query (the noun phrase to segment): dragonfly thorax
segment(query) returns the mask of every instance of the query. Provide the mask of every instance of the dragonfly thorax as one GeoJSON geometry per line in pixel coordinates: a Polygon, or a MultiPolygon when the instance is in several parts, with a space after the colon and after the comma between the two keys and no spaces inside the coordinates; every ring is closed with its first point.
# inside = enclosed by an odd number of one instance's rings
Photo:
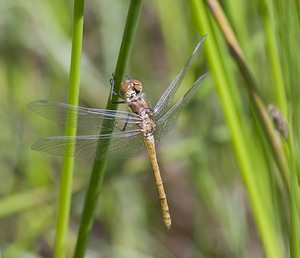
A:
{"type": "Polygon", "coordinates": [[[132,80],[125,80],[121,86],[120,92],[122,96],[125,101],[129,106],[132,112],[140,116],[141,120],[141,122],[139,126],[144,137],[148,137],[152,135],[153,135],[153,130],[154,132],[156,126],[154,121],[153,119],[154,113],[150,105],[146,99],[144,98],[144,94],[142,91],[142,85],[140,81],[130,79],[132,80]]]}

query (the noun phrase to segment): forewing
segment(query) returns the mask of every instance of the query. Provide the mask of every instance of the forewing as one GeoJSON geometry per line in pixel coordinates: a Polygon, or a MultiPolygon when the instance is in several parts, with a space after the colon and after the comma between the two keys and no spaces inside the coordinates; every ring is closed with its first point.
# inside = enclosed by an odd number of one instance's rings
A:
{"type": "Polygon", "coordinates": [[[58,123],[65,126],[68,118],[68,125],[71,127],[76,127],[81,134],[85,133],[94,134],[98,134],[104,123],[110,125],[106,128],[102,128],[104,129],[109,130],[114,129],[114,132],[120,132],[126,130],[133,130],[137,128],[136,125],[140,123],[140,117],[132,112],[127,112],[115,110],[98,109],[81,107],[53,101],[47,100],[39,100],[33,102],[29,104],[29,108],[36,113],[43,117],[47,119],[58,123]],[[114,121],[113,123],[105,123],[107,122],[111,122],[114,121]]]}
{"type": "Polygon", "coordinates": [[[203,36],[195,48],[191,56],[181,70],[174,80],[169,86],[163,94],[159,100],[154,108],[154,112],[156,113],[158,118],[164,115],[164,114],[169,107],[181,83],[193,60],[195,56],[198,52],[200,48],[201,45],[206,37],[207,36],[203,36]]]}
{"type": "Polygon", "coordinates": [[[165,114],[156,121],[157,128],[155,132],[155,137],[156,141],[158,141],[168,133],[172,128],[175,124],[177,120],[180,113],[183,109],[189,102],[199,87],[204,78],[206,77],[207,73],[206,73],[202,75],[194,82],[194,83],[191,88],[187,91],[185,95],[180,98],[165,114]]]}
{"type": "Polygon", "coordinates": [[[37,142],[32,145],[32,149],[36,151],[42,151],[54,155],[62,156],[64,155],[69,156],[73,156],[87,160],[101,159],[106,158],[125,158],[130,156],[139,151],[143,146],[143,138],[138,129],[137,131],[133,131],[125,133],[116,133],[100,135],[69,136],[53,136],[39,139],[37,142]],[[99,147],[96,146],[99,144],[99,147]]]}

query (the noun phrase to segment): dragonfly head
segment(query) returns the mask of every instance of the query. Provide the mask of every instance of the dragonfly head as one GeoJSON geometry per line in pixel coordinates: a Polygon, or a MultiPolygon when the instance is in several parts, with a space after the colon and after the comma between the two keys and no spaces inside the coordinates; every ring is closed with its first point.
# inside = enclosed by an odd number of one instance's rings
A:
{"type": "Polygon", "coordinates": [[[122,84],[120,90],[121,95],[126,102],[131,102],[139,98],[142,94],[142,84],[140,81],[131,79],[126,79],[122,84]]]}

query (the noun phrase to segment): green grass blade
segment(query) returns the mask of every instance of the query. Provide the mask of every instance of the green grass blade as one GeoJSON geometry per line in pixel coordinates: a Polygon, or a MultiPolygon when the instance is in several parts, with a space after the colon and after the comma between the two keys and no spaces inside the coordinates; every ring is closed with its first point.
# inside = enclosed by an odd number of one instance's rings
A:
{"type": "Polygon", "coordinates": [[[275,34],[275,27],[273,11],[272,1],[260,1],[261,5],[264,28],[266,43],[266,48],[268,51],[268,56],[270,60],[272,77],[273,77],[274,87],[272,87],[275,97],[276,105],[280,110],[284,118],[287,118],[287,108],[286,95],[283,78],[281,66],[276,43],[277,41],[275,34]]]}
{"type": "Polygon", "coordinates": [[[217,47],[215,39],[206,11],[205,1],[190,0],[191,8],[195,19],[197,27],[202,33],[208,33],[207,41],[205,45],[206,56],[210,66],[210,70],[215,78],[216,84],[216,89],[218,93],[227,124],[231,135],[233,145],[238,161],[251,205],[255,220],[267,257],[278,258],[282,257],[282,251],[279,244],[274,226],[271,221],[268,210],[265,204],[264,198],[261,195],[257,183],[256,175],[253,163],[251,159],[252,155],[249,146],[248,136],[245,131],[240,125],[237,113],[234,106],[234,98],[230,92],[230,88],[223,63],[217,50],[217,47]]]}
{"type": "Polygon", "coordinates": [[[23,211],[42,204],[55,198],[52,189],[44,187],[42,188],[38,188],[28,191],[19,193],[12,195],[9,196],[0,200],[0,218],[2,219],[8,216],[19,213],[23,211]]]}
{"type": "Polygon", "coordinates": [[[299,189],[297,173],[298,167],[296,154],[295,147],[293,141],[293,135],[291,131],[288,140],[288,144],[291,155],[291,160],[292,168],[290,172],[290,178],[291,184],[289,194],[290,221],[290,230],[289,234],[290,246],[290,258],[300,258],[300,230],[299,203],[298,199],[299,193],[299,189]]]}
{"type": "MultiPolygon", "coordinates": [[[[67,257],[67,237],[72,190],[74,163],[74,158],[65,156],[63,160],[60,190],[59,205],[54,252],[54,257],[58,258],[67,257]]],[[[75,0],[74,3],[73,24],[72,41],[71,64],[70,68],[69,91],[68,103],[74,105],[78,104],[80,77],[80,69],[82,46],[83,25],[84,15],[84,0],[75,0]]],[[[68,127],[68,122],[66,125],[65,135],[71,136],[76,135],[76,128],[68,127]]]]}
{"type": "MultiPolygon", "coordinates": [[[[214,0],[210,0],[209,5],[218,24],[230,49],[231,49],[232,56],[236,62],[245,80],[245,85],[251,100],[254,112],[255,112],[265,136],[273,153],[275,162],[276,162],[280,171],[282,177],[287,186],[289,185],[288,166],[282,144],[275,130],[264,103],[258,91],[259,87],[246,61],[243,53],[227,20],[218,2],[214,0]]],[[[282,79],[280,81],[277,88],[281,89],[275,92],[284,91],[282,79]]],[[[282,100],[278,100],[279,103],[283,102],[282,105],[285,112],[286,112],[286,102],[282,100]]],[[[279,76],[281,79],[283,78],[279,76]]],[[[276,96],[279,94],[275,94],[276,96]]]]}
{"type": "MultiPolygon", "coordinates": [[[[74,257],[79,258],[84,257],[84,254],[87,244],[88,237],[93,223],[93,216],[99,199],[99,195],[101,191],[103,178],[105,173],[106,161],[104,160],[95,160],[93,165],[92,172],[85,200],[82,216],[81,218],[79,231],[75,249],[74,257]]],[[[125,27],[122,41],[115,71],[115,90],[118,92],[122,79],[124,76],[127,65],[132,47],[142,2],[141,0],[132,0],[130,4],[125,27]]],[[[109,141],[101,142],[101,147],[99,143],[96,149],[108,149],[109,141]]],[[[116,109],[117,105],[111,103],[109,98],[106,108],[109,109],[116,109]]],[[[111,133],[107,130],[102,129],[100,133],[111,133]]],[[[102,128],[109,128],[109,126],[104,123],[102,128]]],[[[113,96],[113,101],[115,101],[117,97],[113,96]]],[[[113,124],[113,121],[109,122],[113,124]]]]}

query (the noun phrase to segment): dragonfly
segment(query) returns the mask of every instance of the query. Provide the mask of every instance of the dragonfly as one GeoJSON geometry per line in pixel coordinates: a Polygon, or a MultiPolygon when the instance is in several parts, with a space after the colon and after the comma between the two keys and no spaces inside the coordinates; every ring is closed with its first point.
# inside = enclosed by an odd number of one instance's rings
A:
{"type": "Polygon", "coordinates": [[[205,38],[205,35],[197,44],[192,54],[175,78],[162,95],[153,109],[144,95],[142,83],[138,80],[128,77],[121,85],[119,93],[114,92],[114,83],[112,82],[112,92],[122,98],[121,103],[126,103],[130,111],[112,110],[81,107],[53,101],[49,100],[38,100],[30,103],[29,108],[36,113],[49,120],[54,121],[62,125],[67,126],[76,127],[77,132],[76,136],[51,136],[39,139],[32,145],[32,149],[36,151],[42,151],[50,154],[61,155],[66,155],[89,159],[97,160],[107,158],[116,158],[125,157],[131,153],[135,153],[142,145],[146,146],[153,172],[161,208],[163,221],[166,227],[170,229],[172,222],[169,207],[157,158],[156,149],[156,145],[162,137],[172,129],[180,113],[188,103],[199,87],[206,74],[200,75],[187,92],[173,105],[172,100],[188,70],[190,69],[192,62],[205,38]],[[104,145],[109,141],[107,148],[101,148],[102,142],[104,145]]]}

